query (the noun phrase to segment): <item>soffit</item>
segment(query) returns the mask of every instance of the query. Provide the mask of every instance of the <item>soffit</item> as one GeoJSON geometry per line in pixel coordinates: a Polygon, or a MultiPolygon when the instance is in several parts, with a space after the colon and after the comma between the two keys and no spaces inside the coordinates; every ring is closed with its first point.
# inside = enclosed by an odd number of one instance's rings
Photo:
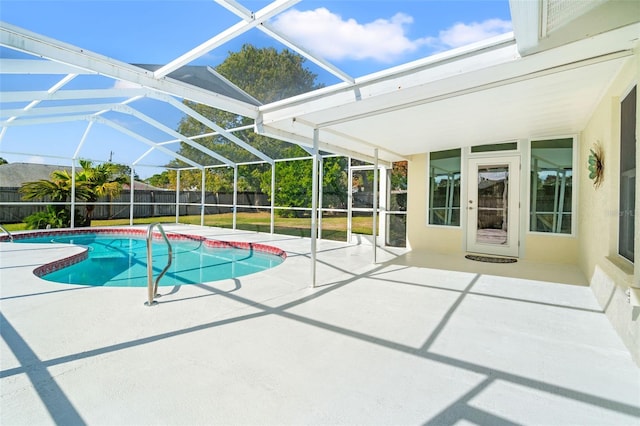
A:
{"type": "Polygon", "coordinates": [[[500,44],[491,49],[480,49],[475,56],[462,58],[410,73],[403,77],[394,76],[350,91],[336,87],[334,93],[323,93],[315,97],[306,95],[304,100],[291,100],[289,105],[281,103],[275,108],[269,105],[261,107],[264,132],[310,143],[315,127],[319,128],[321,144],[371,153],[378,148],[382,159],[395,160],[430,151],[537,136],[578,133],[583,129],[605,90],[624,63],[632,56],[640,26],[636,24],[622,29],[548,51],[522,58],[513,50],[515,46],[500,44]],[[458,72],[450,72],[452,67],[458,66],[458,72]]]}

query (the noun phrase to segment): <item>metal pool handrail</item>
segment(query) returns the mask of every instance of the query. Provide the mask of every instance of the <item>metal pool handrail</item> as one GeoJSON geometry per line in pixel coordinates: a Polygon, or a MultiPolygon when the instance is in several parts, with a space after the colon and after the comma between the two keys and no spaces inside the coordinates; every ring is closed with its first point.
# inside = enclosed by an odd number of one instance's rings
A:
{"type": "Polygon", "coordinates": [[[1,225],[0,226],[0,230],[4,231],[8,236],[11,242],[14,242],[14,238],[11,232],[10,232],[5,228],[1,225]]]}
{"type": "Polygon", "coordinates": [[[158,295],[157,293],[159,280],[163,277],[171,265],[172,261],[172,247],[161,224],[159,223],[151,223],[147,230],[147,264],[148,286],[148,301],[144,303],[147,306],[153,306],[159,303],[153,299],[158,295]],[[153,277],[152,250],[153,228],[157,227],[168,246],[168,260],[167,264],[155,281],[155,285],[154,286],[153,277]]]}

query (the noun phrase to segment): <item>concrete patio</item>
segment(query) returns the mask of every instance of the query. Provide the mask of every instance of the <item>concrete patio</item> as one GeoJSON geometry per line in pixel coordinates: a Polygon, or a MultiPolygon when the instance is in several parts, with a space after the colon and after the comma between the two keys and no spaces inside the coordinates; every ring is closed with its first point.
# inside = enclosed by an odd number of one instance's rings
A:
{"type": "Polygon", "coordinates": [[[34,276],[31,270],[76,248],[0,242],[1,320],[0,424],[4,425],[77,424],[133,425],[152,424],[330,424],[631,425],[640,423],[640,372],[599,306],[577,267],[521,263],[497,265],[402,249],[378,249],[378,264],[372,264],[371,246],[322,241],[318,243],[318,288],[310,288],[310,246],[309,239],[173,224],[164,229],[222,239],[268,243],[288,251],[287,261],[272,270],[232,280],[178,287],[161,287],[160,305],[145,308],[146,289],[68,286],[48,282],[34,276]]]}

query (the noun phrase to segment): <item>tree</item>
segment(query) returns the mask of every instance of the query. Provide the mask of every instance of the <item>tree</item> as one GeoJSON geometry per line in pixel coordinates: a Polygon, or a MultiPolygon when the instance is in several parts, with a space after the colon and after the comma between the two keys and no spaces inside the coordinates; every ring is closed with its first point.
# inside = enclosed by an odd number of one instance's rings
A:
{"type": "MultiPolygon", "coordinates": [[[[118,196],[122,188],[122,183],[127,182],[127,177],[122,174],[123,170],[121,166],[108,162],[94,166],[92,162],[87,160],[79,160],[82,170],[76,173],[76,185],[83,188],[86,192],[82,199],[88,202],[86,206],[86,212],[83,226],[90,226],[95,205],[99,198],[107,196],[112,197],[118,196]]],[[[78,193],[76,188],[76,197],[78,197],[78,193]]]]}
{"type": "MultiPolygon", "coordinates": [[[[56,170],[51,173],[49,180],[44,179],[24,183],[19,190],[23,195],[23,200],[45,199],[55,203],[62,203],[66,202],[71,198],[72,190],[72,177],[67,170],[56,170]]],[[[35,213],[24,219],[30,229],[40,229],[49,226],[57,228],[70,226],[70,217],[69,210],[64,205],[58,204],[47,205],[46,211],[35,213]]],[[[89,191],[83,183],[76,182],[75,194],[77,199],[86,200],[89,195],[89,191]]]]}
{"type": "Polygon", "coordinates": [[[5,159],[1,157],[0,158],[0,165],[8,164],[8,161],[5,159]]]}
{"type": "MultiPolygon", "coordinates": [[[[304,67],[304,58],[286,49],[279,52],[273,48],[259,48],[249,45],[244,45],[239,52],[230,52],[226,60],[216,68],[218,72],[261,102],[267,103],[323,87],[315,82],[317,76],[304,67]]],[[[273,158],[297,157],[307,155],[302,149],[295,145],[258,135],[251,131],[235,132],[238,137],[260,151],[273,158]]],[[[260,160],[250,152],[221,136],[196,139],[197,142],[236,163],[260,160]]],[[[203,105],[185,101],[187,105],[223,128],[231,128],[253,123],[251,119],[203,105]]],[[[233,186],[233,170],[225,168],[208,169],[206,190],[220,192],[233,186]]],[[[263,173],[270,173],[270,165],[254,166],[248,174],[242,174],[243,184],[247,190],[259,191],[263,173]]],[[[203,124],[188,115],[179,122],[178,131],[189,137],[212,131],[203,124]]],[[[222,164],[217,160],[182,142],[178,153],[203,165],[211,165],[222,164]]],[[[200,186],[201,173],[197,170],[186,170],[181,173],[181,188],[186,189],[200,186]]],[[[171,166],[186,166],[178,160],[171,162],[171,166]]],[[[175,172],[169,172],[170,179],[175,183],[175,172]]]]}
{"type": "Polygon", "coordinates": [[[72,187],[72,177],[67,170],[56,170],[51,173],[49,180],[44,179],[24,183],[19,190],[23,195],[23,200],[43,199],[47,198],[54,202],[65,202],[71,197],[72,187]]]}
{"type": "MultiPolygon", "coordinates": [[[[122,167],[113,163],[105,163],[95,166],[89,160],[80,160],[81,170],[77,171],[75,177],[75,200],[87,201],[85,217],[77,215],[77,222],[84,226],[90,226],[93,212],[95,208],[95,203],[101,197],[107,196],[114,197],[120,193],[122,183],[128,179],[122,173],[122,167]]],[[[49,181],[45,179],[24,183],[20,189],[24,200],[44,199],[56,203],[63,203],[69,201],[72,195],[73,181],[72,176],[67,170],[56,170],[51,173],[49,181]]],[[[71,215],[68,208],[60,204],[48,205],[47,210],[24,218],[29,227],[43,228],[48,225],[52,227],[69,227],[71,215]]]]}
{"type": "Polygon", "coordinates": [[[161,173],[153,175],[146,179],[145,180],[146,183],[155,187],[162,188],[170,188],[171,182],[169,175],[169,171],[166,170],[161,173]]]}
{"type": "MultiPolygon", "coordinates": [[[[276,163],[276,187],[275,202],[277,206],[310,208],[312,204],[312,160],[297,160],[293,161],[280,162],[276,163]]],[[[332,208],[345,208],[347,200],[347,186],[348,174],[346,170],[348,160],[344,157],[334,157],[323,160],[323,207],[332,208]]],[[[271,173],[263,173],[261,183],[262,191],[271,196],[271,173]]],[[[300,212],[292,210],[279,210],[278,215],[282,217],[300,216],[300,212]]]]}

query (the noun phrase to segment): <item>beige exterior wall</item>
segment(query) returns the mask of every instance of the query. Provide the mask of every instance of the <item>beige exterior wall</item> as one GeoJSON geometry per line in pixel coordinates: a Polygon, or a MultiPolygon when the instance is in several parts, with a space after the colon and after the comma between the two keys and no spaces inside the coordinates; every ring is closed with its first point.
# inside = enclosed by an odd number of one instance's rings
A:
{"type": "Polygon", "coordinates": [[[429,250],[434,252],[451,254],[462,253],[463,241],[462,229],[454,227],[427,226],[427,154],[413,156],[409,162],[408,187],[411,191],[408,195],[408,207],[407,224],[408,246],[414,250],[429,250]]]}
{"type": "MultiPolygon", "coordinates": [[[[453,254],[464,254],[466,226],[457,227],[427,226],[427,209],[428,179],[427,154],[413,156],[409,165],[409,185],[408,208],[409,212],[407,226],[409,247],[413,249],[428,250],[440,253],[453,254]]],[[[578,239],[574,237],[565,235],[535,234],[525,232],[521,235],[522,253],[522,258],[526,260],[549,263],[578,264],[578,239]]],[[[523,188],[521,196],[522,208],[520,218],[521,223],[525,224],[527,219],[526,202],[528,195],[524,181],[523,188]]],[[[523,180],[526,175],[526,167],[523,163],[523,180]]],[[[463,201],[466,196],[462,195],[463,201]]]]}
{"type": "MultiPolygon", "coordinates": [[[[620,143],[620,102],[632,86],[640,81],[639,55],[637,51],[634,59],[627,63],[603,97],[581,135],[582,144],[579,154],[579,164],[586,169],[590,149],[594,143],[600,143],[604,153],[604,180],[600,187],[596,189],[588,178],[588,173],[581,173],[579,185],[578,230],[580,238],[579,253],[579,265],[590,282],[593,291],[618,333],[629,348],[636,361],[640,365],[640,322],[638,318],[639,308],[633,308],[628,302],[625,292],[632,285],[638,286],[640,282],[640,268],[636,267],[618,256],[619,169],[620,143]]],[[[636,254],[638,250],[639,217],[637,213],[635,217],[636,245],[636,254]]],[[[637,149],[636,168],[640,170],[640,150],[637,149]]],[[[636,135],[640,134],[640,120],[637,122],[636,135]]],[[[640,199],[636,194],[636,214],[640,199]]]]}
{"type": "Polygon", "coordinates": [[[570,236],[563,236],[539,234],[532,234],[526,233],[524,239],[524,254],[523,259],[534,262],[571,264],[576,265],[578,262],[578,239],[570,236]]]}
{"type": "MultiPolygon", "coordinates": [[[[529,233],[523,230],[521,255],[527,261],[578,264],[587,278],[596,297],[616,330],[629,349],[636,362],[640,365],[640,307],[634,307],[629,303],[626,291],[631,287],[640,287],[640,268],[634,266],[617,255],[618,233],[620,131],[620,102],[634,84],[640,83],[640,49],[615,78],[595,109],[583,132],[579,135],[577,164],[573,165],[576,172],[576,194],[578,201],[576,220],[576,236],[559,236],[529,233]],[[589,150],[597,141],[601,144],[604,152],[604,181],[598,189],[594,188],[587,169],[589,150]]],[[[408,245],[411,249],[420,249],[451,254],[464,254],[465,228],[427,226],[427,153],[412,157],[409,167],[408,219],[407,223],[408,245]]],[[[640,215],[635,214],[635,240],[636,252],[640,247],[640,215]]],[[[526,222],[526,199],[528,193],[523,187],[521,220],[526,222]]],[[[636,212],[640,211],[640,185],[636,185],[636,212]]],[[[640,171],[640,149],[637,149],[636,167],[640,171]]],[[[640,136],[640,119],[635,133],[640,136]]],[[[526,168],[523,162],[523,176],[526,176],[526,168]]],[[[640,288],[636,292],[640,298],[640,288]]]]}

